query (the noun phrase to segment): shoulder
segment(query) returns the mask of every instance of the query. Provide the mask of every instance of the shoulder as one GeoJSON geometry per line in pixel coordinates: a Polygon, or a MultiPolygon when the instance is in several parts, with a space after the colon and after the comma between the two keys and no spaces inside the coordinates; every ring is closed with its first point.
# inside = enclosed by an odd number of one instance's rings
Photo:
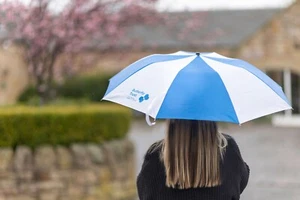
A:
{"type": "Polygon", "coordinates": [[[233,137],[227,134],[222,133],[226,139],[227,140],[227,144],[226,151],[228,151],[228,150],[232,152],[235,152],[233,153],[242,160],[243,160],[241,154],[239,147],[237,143],[233,137]]]}
{"type": "Polygon", "coordinates": [[[227,140],[228,146],[236,148],[238,148],[238,146],[234,138],[228,134],[222,133],[222,134],[225,138],[227,140]]]}
{"type": "Polygon", "coordinates": [[[138,199],[154,199],[156,194],[159,189],[158,188],[159,185],[164,185],[164,182],[162,178],[164,174],[164,170],[163,165],[159,158],[161,150],[163,143],[163,141],[158,141],[150,145],[145,155],[143,163],[140,171],[137,177],[137,190],[140,198],[138,199]]]}
{"type": "Polygon", "coordinates": [[[234,138],[228,134],[224,133],[221,134],[228,140],[226,141],[230,140],[234,140],[234,138]]]}
{"type": "Polygon", "coordinates": [[[159,155],[160,152],[162,148],[163,144],[163,140],[159,140],[161,141],[158,141],[152,144],[148,149],[145,155],[145,160],[149,160],[151,157],[159,155]]]}

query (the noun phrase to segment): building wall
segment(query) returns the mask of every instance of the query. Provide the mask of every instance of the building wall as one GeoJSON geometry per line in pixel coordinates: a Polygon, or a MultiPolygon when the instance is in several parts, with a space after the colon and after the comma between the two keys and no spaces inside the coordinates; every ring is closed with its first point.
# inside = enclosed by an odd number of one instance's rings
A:
{"type": "Polygon", "coordinates": [[[11,104],[15,103],[20,93],[28,83],[28,75],[26,66],[24,61],[22,57],[22,53],[21,49],[16,46],[11,46],[7,47],[0,45],[0,105],[4,105],[11,104]]]}
{"type": "Polygon", "coordinates": [[[262,69],[266,70],[270,69],[275,70],[281,70],[285,68],[289,68],[296,73],[300,74],[300,15],[300,1],[296,1],[292,6],[284,10],[277,14],[272,21],[268,23],[260,30],[255,34],[247,41],[239,47],[236,54],[239,57],[249,61],[262,69]]]}
{"type": "Polygon", "coordinates": [[[96,58],[95,63],[95,68],[91,70],[94,71],[103,72],[118,72],[132,63],[146,56],[153,54],[161,54],[159,53],[165,54],[174,53],[181,50],[184,51],[200,52],[205,51],[205,52],[214,51],[223,55],[228,56],[232,56],[231,50],[218,48],[208,49],[200,49],[202,48],[197,49],[193,48],[187,49],[180,49],[176,48],[162,49],[156,48],[158,49],[140,50],[133,50],[129,48],[130,49],[119,51],[110,52],[102,54],[95,52],[89,54],[95,57],[96,58]]]}

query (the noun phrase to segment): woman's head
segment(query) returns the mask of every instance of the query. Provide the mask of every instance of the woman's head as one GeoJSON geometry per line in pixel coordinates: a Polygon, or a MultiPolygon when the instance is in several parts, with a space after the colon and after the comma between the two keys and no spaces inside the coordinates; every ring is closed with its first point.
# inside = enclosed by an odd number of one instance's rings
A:
{"type": "Polygon", "coordinates": [[[187,188],[206,187],[213,187],[221,184],[220,169],[220,160],[221,160],[224,148],[227,144],[226,140],[223,135],[218,132],[216,122],[209,121],[187,120],[176,120],[169,120],[168,128],[163,146],[162,157],[166,171],[166,183],[169,187],[185,189],[187,188]]]}

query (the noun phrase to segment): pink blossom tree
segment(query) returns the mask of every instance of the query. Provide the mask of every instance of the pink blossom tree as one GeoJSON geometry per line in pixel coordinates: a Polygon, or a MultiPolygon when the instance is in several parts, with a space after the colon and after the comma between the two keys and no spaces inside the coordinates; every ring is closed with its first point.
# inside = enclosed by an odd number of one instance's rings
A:
{"type": "Polygon", "coordinates": [[[58,57],[64,54],[76,53],[81,51],[89,45],[94,39],[98,41],[103,41],[108,48],[118,45],[118,41],[124,32],[124,28],[132,24],[143,23],[150,23],[158,19],[158,15],[154,8],[155,0],[70,0],[68,4],[59,12],[54,12],[49,9],[51,0],[33,0],[28,4],[24,4],[16,0],[11,0],[0,3],[0,24],[4,25],[9,32],[9,40],[20,42],[25,48],[25,56],[28,66],[28,70],[36,85],[42,103],[49,100],[52,89],[54,74],[54,67],[58,57]]]}

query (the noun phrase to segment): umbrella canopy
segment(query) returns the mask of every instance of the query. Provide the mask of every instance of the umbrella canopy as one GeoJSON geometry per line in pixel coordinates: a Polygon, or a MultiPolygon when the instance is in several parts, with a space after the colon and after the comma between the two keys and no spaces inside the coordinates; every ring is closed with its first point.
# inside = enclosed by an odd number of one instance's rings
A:
{"type": "Polygon", "coordinates": [[[148,56],[137,61],[127,67],[110,79],[109,85],[103,99],[123,105],[144,113],[156,119],[180,119],[203,120],[219,121],[236,123],[240,124],[263,116],[291,108],[287,99],[281,87],[264,73],[252,65],[243,60],[226,57],[216,53],[198,53],[181,51],[171,54],[157,54],[148,56]]]}

